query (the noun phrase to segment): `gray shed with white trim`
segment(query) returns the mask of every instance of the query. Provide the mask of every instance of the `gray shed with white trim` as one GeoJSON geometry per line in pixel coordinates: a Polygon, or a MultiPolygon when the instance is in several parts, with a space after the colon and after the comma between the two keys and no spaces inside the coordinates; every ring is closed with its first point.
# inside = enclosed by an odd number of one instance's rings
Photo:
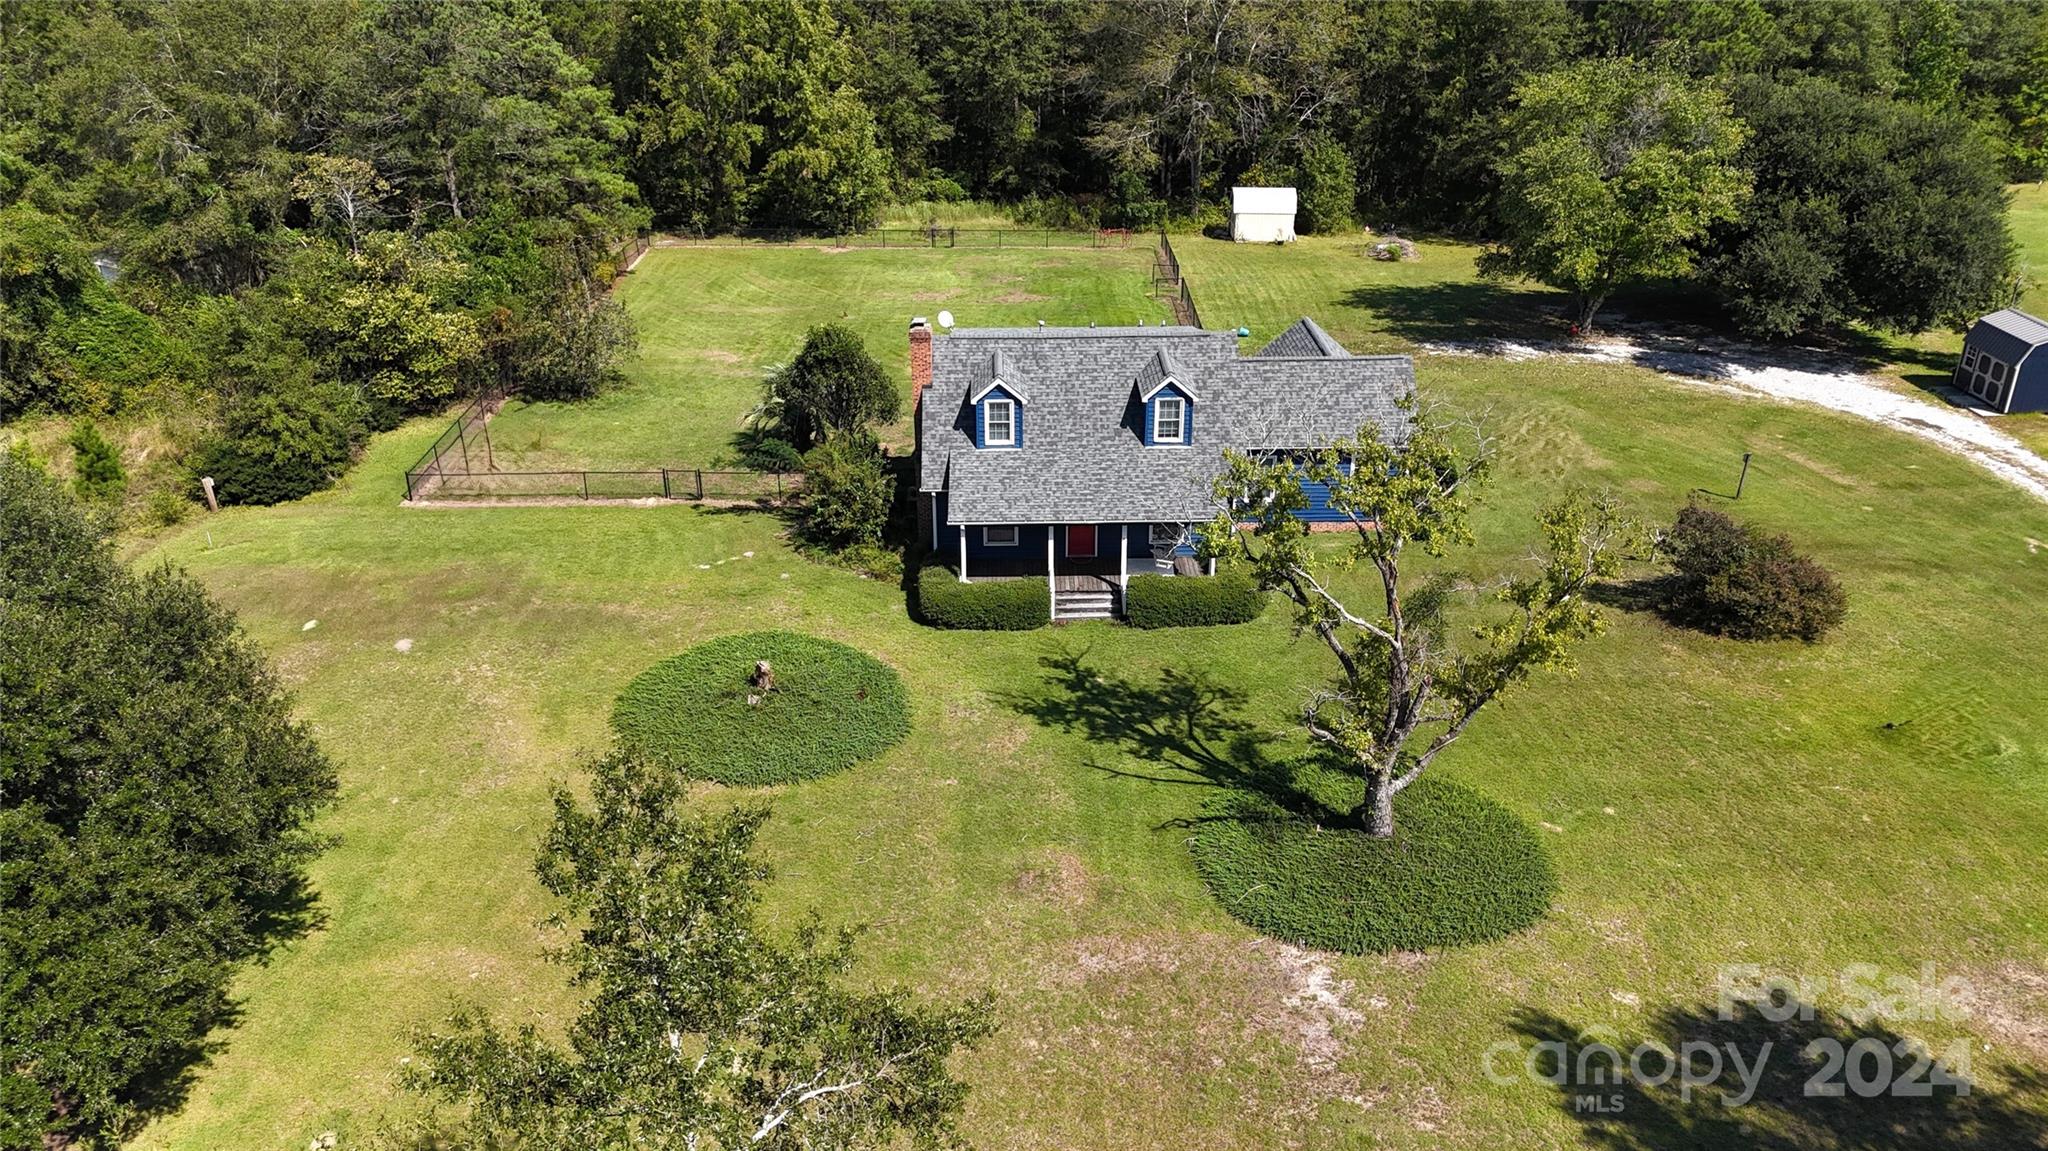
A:
{"type": "Polygon", "coordinates": [[[2022,311],[2008,308],[1981,318],[1967,333],[1962,358],[1953,376],[1954,385],[1999,412],[2048,411],[2048,322],[2022,311]]]}

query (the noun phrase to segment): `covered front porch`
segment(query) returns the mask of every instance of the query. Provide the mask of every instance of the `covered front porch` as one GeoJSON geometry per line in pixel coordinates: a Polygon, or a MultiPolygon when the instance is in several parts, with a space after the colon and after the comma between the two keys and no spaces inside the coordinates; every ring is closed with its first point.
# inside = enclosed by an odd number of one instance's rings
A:
{"type": "Polygon", "coordinates": [[[1102,524],[950,525],[947,531],[954,537],[950,567],[961,582],[1034,579],[1045,581],[1054,620],[1122,617],[1124,592],[1133,574],[1199,574],[1201,570],[1179,528],[1170,534],[1152,524],[1102,524]]]}

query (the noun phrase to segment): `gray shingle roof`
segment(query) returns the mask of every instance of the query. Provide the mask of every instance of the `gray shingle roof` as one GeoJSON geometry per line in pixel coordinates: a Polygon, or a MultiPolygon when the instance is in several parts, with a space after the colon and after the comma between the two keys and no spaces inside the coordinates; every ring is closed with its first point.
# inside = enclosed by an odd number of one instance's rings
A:
{"type": "Polygon", "coordinates": [[[1194,376],[1185,363],[1171,352],[1170,347],[1162,347],[1141,367],[1135,382],[1136,389],[1141,398],[1151,394],[1160,383],[1171,378],[1189,395],[1196,398],[1194,376]]]}
{"type": "Polygon", "coordinates": [[[999,381],[1009,393],[1021,401],[1028,403],[1029,397],[1024,375],[1015,362],[1004,350],[998,348],[992,353],[975,364],[969,378],[967,396],[969,400],[980,394],[988,384],[999,381]]]}
{"type": "Polygon", "coordinates": [[[963,329],[934,339],[933,380],[921,413],[920,489],[948,493],[947,519],[956,523],[1065,522],[1185,522],[1209,517],[1209,488],[1226,446],[1247,450],[1313,448],[1353,435],[1368,422],[1398,436],[1408,420],[1397,404],[1414,390],[1413,363],[1405,356],[1354,357],[1306,319],[1254,357],[1239,356],[1235,335],[1187,327],[1123,328],[963,329]],[[975,449],[969,385],[999,352],[1029,384],[1032,395],[1021,448],[975,449]],[[1163,352],[1176,377],[1200,389],[1192,416],[1193,442],[1187,447],[1144,447],[1141,436],[1140,380],[1161,374],[1163,352]],[[1274,351],[1282,340],[1307,341],[1308,351],[1291,354],[1274,351]]]}
{"type": "Polygon", "coordinates": [[[1311,319],[1304,317],[1272,340],[1254,355],[1264,358],[1342,358],[1351,355],[1311,319]]]}

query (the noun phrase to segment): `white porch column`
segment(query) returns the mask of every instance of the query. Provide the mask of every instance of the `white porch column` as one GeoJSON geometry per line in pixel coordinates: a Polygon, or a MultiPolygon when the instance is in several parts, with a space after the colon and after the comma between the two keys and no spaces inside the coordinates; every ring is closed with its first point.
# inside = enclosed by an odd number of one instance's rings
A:
{"type": "Polygon", "coordinates": [[[1056,617],[1057,609],[1057,587],[1055,569],[1055,548],[1054,541],[1055,525],[1047,524],[1046,548],[1048,567],[1049,604],[1051,613],[1056,617]]]}
{"type": "Polygon", "coordinates": [[[967,529],[965,525],[961,525],[957,529],[959,533],[959,555],[958,574],[959,582],[968,583],[967,566],[967,529]]]}
{"type": "Polygon", "coordinates": [[[1129,524],[1120,524],[1119,567],[1119,589],[1127,589],[1128,581],[1128,546],[1129,524]]]}

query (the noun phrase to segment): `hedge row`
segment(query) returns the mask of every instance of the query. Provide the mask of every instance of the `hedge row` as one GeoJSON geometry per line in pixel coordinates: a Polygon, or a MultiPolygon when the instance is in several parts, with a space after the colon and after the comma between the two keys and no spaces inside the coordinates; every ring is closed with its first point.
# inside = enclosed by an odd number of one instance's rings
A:
{"type": "Polygon", "coordinates": [[[717,638],[657,664],[634,679],[616,700],[611,722],[626,749],[694,776],[737,786],[759,786],[813,778],[841,770],[904,739],[910,729],[905,688],[892,668],[844,644],[790,632],[760,632],[717,638]],[[758,660],[770,661],[775,686],[762,694],[749,682],[758,660]]]}
{"type": "Polygon", "coordinates": [[[917,584],[917,604],[921,620],[933,626],[951,629],[990,630],[1030,630],[1050,623],[1049,593],[1043,578],[961,583],[953,572],[941,566],[927,566],[920,571],[917,584]]]}
{"type": "Polygon", "coordinates": [[[1131,577],[1125,596],[1125,609],[1129,624],[1142,629],[1243,623],[1257,618],[1265,607],[1266,595],[1249,577],[1241,573],[1227,572],[1214,576],[1171,576],[1148,574],[1131,577]]]}
{"type": "Polygon", "coordinates": [[[1396,835],[1376,840],[1357,828],[1318,825],[1251,793],[1231,792],[1215,802],[1188,842],[1198,871],[1228,913],[1253,928],[1286,941],[1356,954],[1449,947],[1499,938],[1528,927],[1545,915],[1557,885],[1553,869],[1533,830],[1505,807],[1457,784],[1426,776],[1396,796],[1396,835]]]}

